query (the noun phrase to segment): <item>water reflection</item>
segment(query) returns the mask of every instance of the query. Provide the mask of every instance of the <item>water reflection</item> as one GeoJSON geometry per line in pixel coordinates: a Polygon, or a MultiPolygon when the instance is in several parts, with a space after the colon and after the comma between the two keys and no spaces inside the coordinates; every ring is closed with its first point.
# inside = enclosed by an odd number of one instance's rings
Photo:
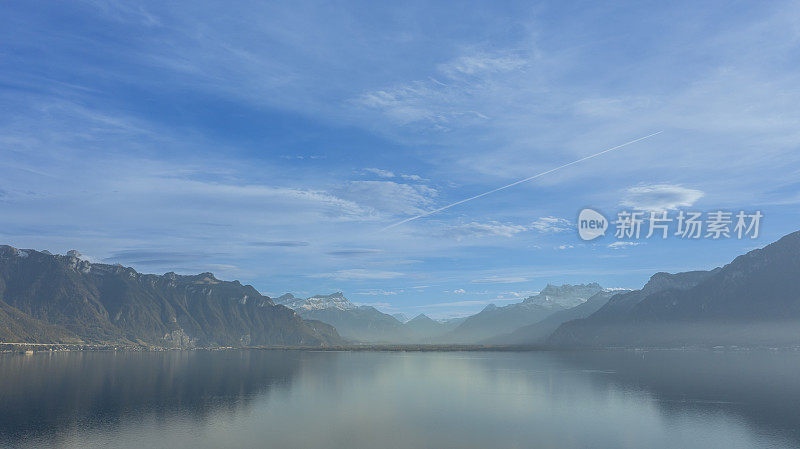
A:
{"type": "Polygon", "coordinates": [[[183,352],[172,351],[151,353],[135,352],[72,352],[38,353],[32,355],[0,354],[0,443],[10,444],[25,441],[49,441],[55,445],[66,435],[101,426],[105,432],[114,432],[116,427],[147,418],[163,422],[171,419],[191,417],[201,423],[220,410],[232,412],[248,405],[255,398],[263,395],[273,388],[286,388],[298,366],[298,353],[245,351],[207,352],[183,352]]]}
{"type": "Polygon", "coordinates": [[[794,412],[800,396],[800,353],[742,352],[724,353],[663,351],[647,352],[504,353],[366,353],[242,351],[196,352],[156,353],[71,353],[0,356],[0,446],[41,447],[340,447],[344,448],[469,447],[800,447],[800,417],[794,412]]]}
{"type": "Polygon", "coordinates": [[[792,445],[800,446],[800,414],[798,410],[800,399],[800,353],[793,351],[738,351],[720,352],[698,351],[600,351],[559,354],[559,360],[571,367],[609,372],[609,376],[597,376],[598,387],[647,392],[657,402],[660,409],[668,418],[678,420],[688,412],[723,415],[743,420],[750,430],[760,437],[770,438],[775,437],[791,441],[792,445]]]}

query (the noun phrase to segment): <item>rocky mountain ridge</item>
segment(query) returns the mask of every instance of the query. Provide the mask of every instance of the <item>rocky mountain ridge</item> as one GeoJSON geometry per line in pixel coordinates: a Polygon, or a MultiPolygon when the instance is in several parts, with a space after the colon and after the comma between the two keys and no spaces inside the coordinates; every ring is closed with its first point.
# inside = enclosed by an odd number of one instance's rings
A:
{"type": "Polygon", "coordinates": [[[323,323],[305,321],[290,309],[277,305],[250,286],[234,281],[221,281],[209,273],[185,276],[172,273],[161,275],[139,273],[132,268],[115,265],[92,263],[73,251],[64,256],[0,245],[0,336],[4,341],[113,343],[177,347],[275,345],[311,345],[339,344],[343,341],[332,327],[323,323]]]}

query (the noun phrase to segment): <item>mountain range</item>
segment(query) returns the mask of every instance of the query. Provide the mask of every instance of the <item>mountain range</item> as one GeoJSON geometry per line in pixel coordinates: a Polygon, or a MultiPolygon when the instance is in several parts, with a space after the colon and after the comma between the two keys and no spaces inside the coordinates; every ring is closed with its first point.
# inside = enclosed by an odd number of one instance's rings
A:
{"type": "MultiPolygon", "coordinates": [[[[340,291],[327,295],[318,295],[307,298],[299,298],[289,293],[276,297],[276,303],[292,308],[303,318],[317,320],[333,325],[344,338],[359,343],[426,343],[437,342],[442,335],[458,326],[464,320],[454,319],[443,321],[435,321],[422,313],[409,320],[405,319],[401,321],[397,316],[383,313],[373,307],[353,304],[340,291]]],[[[401,313],[399,318],[406,318],[401,313]]]]}
{"type": "Polygon", "coordinates": [[[356,342],[385,343],[408,342],[411,338],[401,322],[392,316],[381,312],[370,306],[358,306],[348,301],[340,291],[327,295],[318,295],[303,299],[294,296],[288,293],[276,298],[276,302],[291,308],[304,319],[317,320],[333,325],[343,338],[356,342]]]}
{"type": "Polygon", "coordinates": [[[344,343],[333,327],[322,322],[304,320],[289,308],[274,304],[270,298],[262,295],[251,286],[216,279],[210,272],[186,277],[171,272],[163,275],[143,274],[124,266],[90,263],[73,250],[64,256],[0,245],[0,340],[7,342],[72,343],[93,343],[174,347],[275,345],[317,346],[344,343]]]}
{"type": "Polygon", "coordinates": [[[788,235],[771,244],[738,257],[725,266],[708,271],[697,271],[674,274],[656,273],[641,290],[615,295],[595,313],[585,318],[564,323],[547,339],[547,344],[558,347],[582,347],[637,346],[675,347],[690,345],[704,345],[779,346],[800,344],[800,231],[788,235]]]}
{"type": "Polygon", "coordinates": [[[353,304],[340,292],[301,298],[286,293],[274,300],[237,281],[222,281],[210,273],[183,276],[171,272],[163,275],[142,274],[129,267],[89,262],[74,250],[64,255],[0,245],[0,342],[113,344],[185,348],[224,346],[319,346],[364,343],[510,344],[562,348],[585,347],[668,347],[729,345],[750,346],[799,346],[800,340],[800,230],[712,270],[654,274],[639,291],[610,291],[595,283],[572,285],[548,285],[540,292],[517,303],[499,307],[491,304],[473,316],[445,321],[434,320],[424,314],[402,321],[373,307],[353,304]]]}
{"type": "Polygon", "coordinates": [[[574,285],[566,284],[560,286],[548,285],[538,294],[526,298],[521,302],[499,307],[489,303],[481,312],[467,318],[455,329],[440,338],[442,342],[463,344],[478,343],[504,334],[508,334],[521,327],[538,322],[559,311],[566,310],[581,304],[597,293],[603,291],[602,287],[596,283],[574,285]]]}
{"type": "Polygon", "coordinates": [[[557,311],[537,322],[520,327],[510,333],[496,336],[485,341],[484,343],[491,344],[532,345],[543,345],[551,334],[562,324],[569,321],[590,316],[606,304],[612,296],[619,293],[618,291],[608,291],[604,290],[594,294],[585,301],[571,308],[557,311]]]}

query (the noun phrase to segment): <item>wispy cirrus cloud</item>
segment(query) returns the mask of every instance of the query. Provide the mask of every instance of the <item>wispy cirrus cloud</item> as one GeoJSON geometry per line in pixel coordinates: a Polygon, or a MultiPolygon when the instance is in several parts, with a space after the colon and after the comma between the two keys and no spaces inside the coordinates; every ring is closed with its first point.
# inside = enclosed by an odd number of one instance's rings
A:
{"type": "Polygon", "coordinates": [[[394,178],[395,174],[389,170],[385,170],[377,168],[365,168],[364,171],[367,172],[371,173],[383,178],[394,178]]]}
{"type": "Polygon", "coordinates": [[[370,289],[368,290],[364,290],[353,293],[354,295],[371,296],[395,296],[403,292],[403,290],[396,291],[392,290],[376,289],[370,289]]]}
{"type": "Polygon", "coordinates": [[[415,306],[415,308],[425,309],[426,308],[436,308],[459,307],[468,307],[478,305],[486,305],[498,302],[517,302],[520,300],[516,298],[494,298],[490,299],[485,299],[469,300],[446,302],[427,304],[415,306]]]}
{"type": "Polygon", "coordinates": [[[392,178],[400,178],[407,181],[411,181],[416,182],[425,181],[424,178],[416,174],[410,174],[402,173],[396,174],[395,172],[378,168],[365,168],[363,171],[377,176],[381,178],[391,179],[392,178]]]}
{"type": "Polygon", "coordinates": [[[305,241],[292,241],[285,240],[281,241],[258,241],[248,242],[248,245],[258,247],[300,247],[309,246],[309,242],[305,241]]]}
{"type": "Polygon", "coordinates": [[[640,242],[626,241],[618,241],[612,243],[606,246],[609,248],[617,250],[627,248],[638,246],[644,243],[640,242]]]}
{"type": "Polygon", "coordinates": [[[556,233],[566,231],[572,229],[572,225],[570,221],[562,218],[551,216],[537,218],[537,220],[531,223],[530,227],[535,230],[544,233],[556,233]]]}
{"type": "Polygon", "coordinates": [[[453,237],[459,240],[468,237],[512,237],[517,234],[527,230],[526,226],[495,222],[487,222],[483,223],[477,222],[471,222],[447,227],[443,229],[442,234],[453,237]]]}
{"type": "Polygon", "coordinates": [[[356,200],[345,199],[333,193],[322,190],[258,184],[239,184],[204,181],[187,177],[154,175],[149,177],[124,178],[114,181],[117,191],[123,191],[130,194],[140,194],[154,195],[157,190],[162,201],[172,200],[179,204],[181,198],[204,198],[207,203],[226,201],[230,208],[247,204],[263,206],[269,204],[274,208],[291,208],[298,212],[303,209],[308,213],[339,220],[373,220],[378,218],[376,211],[368,205],[360,204],[356,200]]]}
{"type": "Polygon", "coordinates": [[[115,251],[109,256],[103,259],[104,262],[111,263],[139,264],[144,265],[160,265],[184,263],[188,261],[199,261],[206,260],[212,257],[219,256],[220,254],[201,252],[187,252],[152,249],[131,249],[115,251]]]}
{"type": "Polygon", "coordinates": [[[526,282],[530,280],[528,277],[516,276],[491,276],[472,280],[471,283],[480,284],[502,284],[519,283],[526,282]]]}
{"type": "Polygon", "coordinates": [[[505,223],[496,221],[480,222],[476,221],[447,226],[440,232],[443,235],[454,237],[459,240],[469,237],[479,238],[484,237],[497,237],[510,238],[524,232],[534,230],[540,233],[558,233],[572,229],[571,223],[566,219],[550,216],[545,217],[540,217],[529,225],[525,225],[510,223],[505,223]]]}
{"type": "Polygon", "coordinates": [[[386,214],[417,214],[423,212],[434,204],[435,199],[438,195],[438,191],[434,188],[421,184],[408,184],[391,181],[349,181],[334,190],[338,196],[342,197],[355,204],[363,205],[386,214]]]}
{"type": "Polygon", "coordinates": [[[377,254],[383,251],[379,249],[363,248],[350,248],[346,249],[333,250],[329,251],[325,254],[336,256],[349,257],[355,257],[360,256],[377,254]]]}
{"type": "Polygon", "coordinates": [[[478,52],[477,53],[460,56],[448,62],[439,65],[438,70],[449,77],[454,79],[464,76],[482,76],[487,74],[508,72],[522,68],[528,64],[528,60],[518,55],[507,53],[478,52]]]}
{"type": "Polygon", "coordinates": [[[326,278],[343,281],[364,280],[381,280],[398,278],[404,275],[403,273],[391,271],[372,270],[360,268],[340,270],[334,272],[328,273],[313,274],[308,276],[314,278],[326,278]]]}
{"type": "Polygon", "coordinates": [[[529,64],[528,60],[521,55],[509,53],[474,52],[470,54],[462,55],[437,66],[436,73],[426,79],[422,79],[366,92],[355,98],[352,103],[365,108],[378,111],[391,120],[402,125],[421,123],[430,128],[443,131],[471,122],[488,120],[487,112],[481,112],[481,106],[487,104],[480,99],[491,97],[495,89],[493,78],[509,72],[521,70],[529,64]]]}

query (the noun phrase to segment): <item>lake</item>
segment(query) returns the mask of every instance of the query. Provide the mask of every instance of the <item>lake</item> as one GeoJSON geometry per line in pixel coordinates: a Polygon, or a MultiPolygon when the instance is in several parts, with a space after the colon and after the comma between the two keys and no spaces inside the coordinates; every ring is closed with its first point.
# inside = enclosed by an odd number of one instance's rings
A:
{"type": "Polygon", "coordinates": [[[800,353],[792,351],[728,351],[464,352],[337,352],[239,350],[235,351],[106,352],[64,352],[0,355],[0,447],[133,448],[152,447],[175,448],[517,448],[753,448],[800,447],[800,353]]]}

